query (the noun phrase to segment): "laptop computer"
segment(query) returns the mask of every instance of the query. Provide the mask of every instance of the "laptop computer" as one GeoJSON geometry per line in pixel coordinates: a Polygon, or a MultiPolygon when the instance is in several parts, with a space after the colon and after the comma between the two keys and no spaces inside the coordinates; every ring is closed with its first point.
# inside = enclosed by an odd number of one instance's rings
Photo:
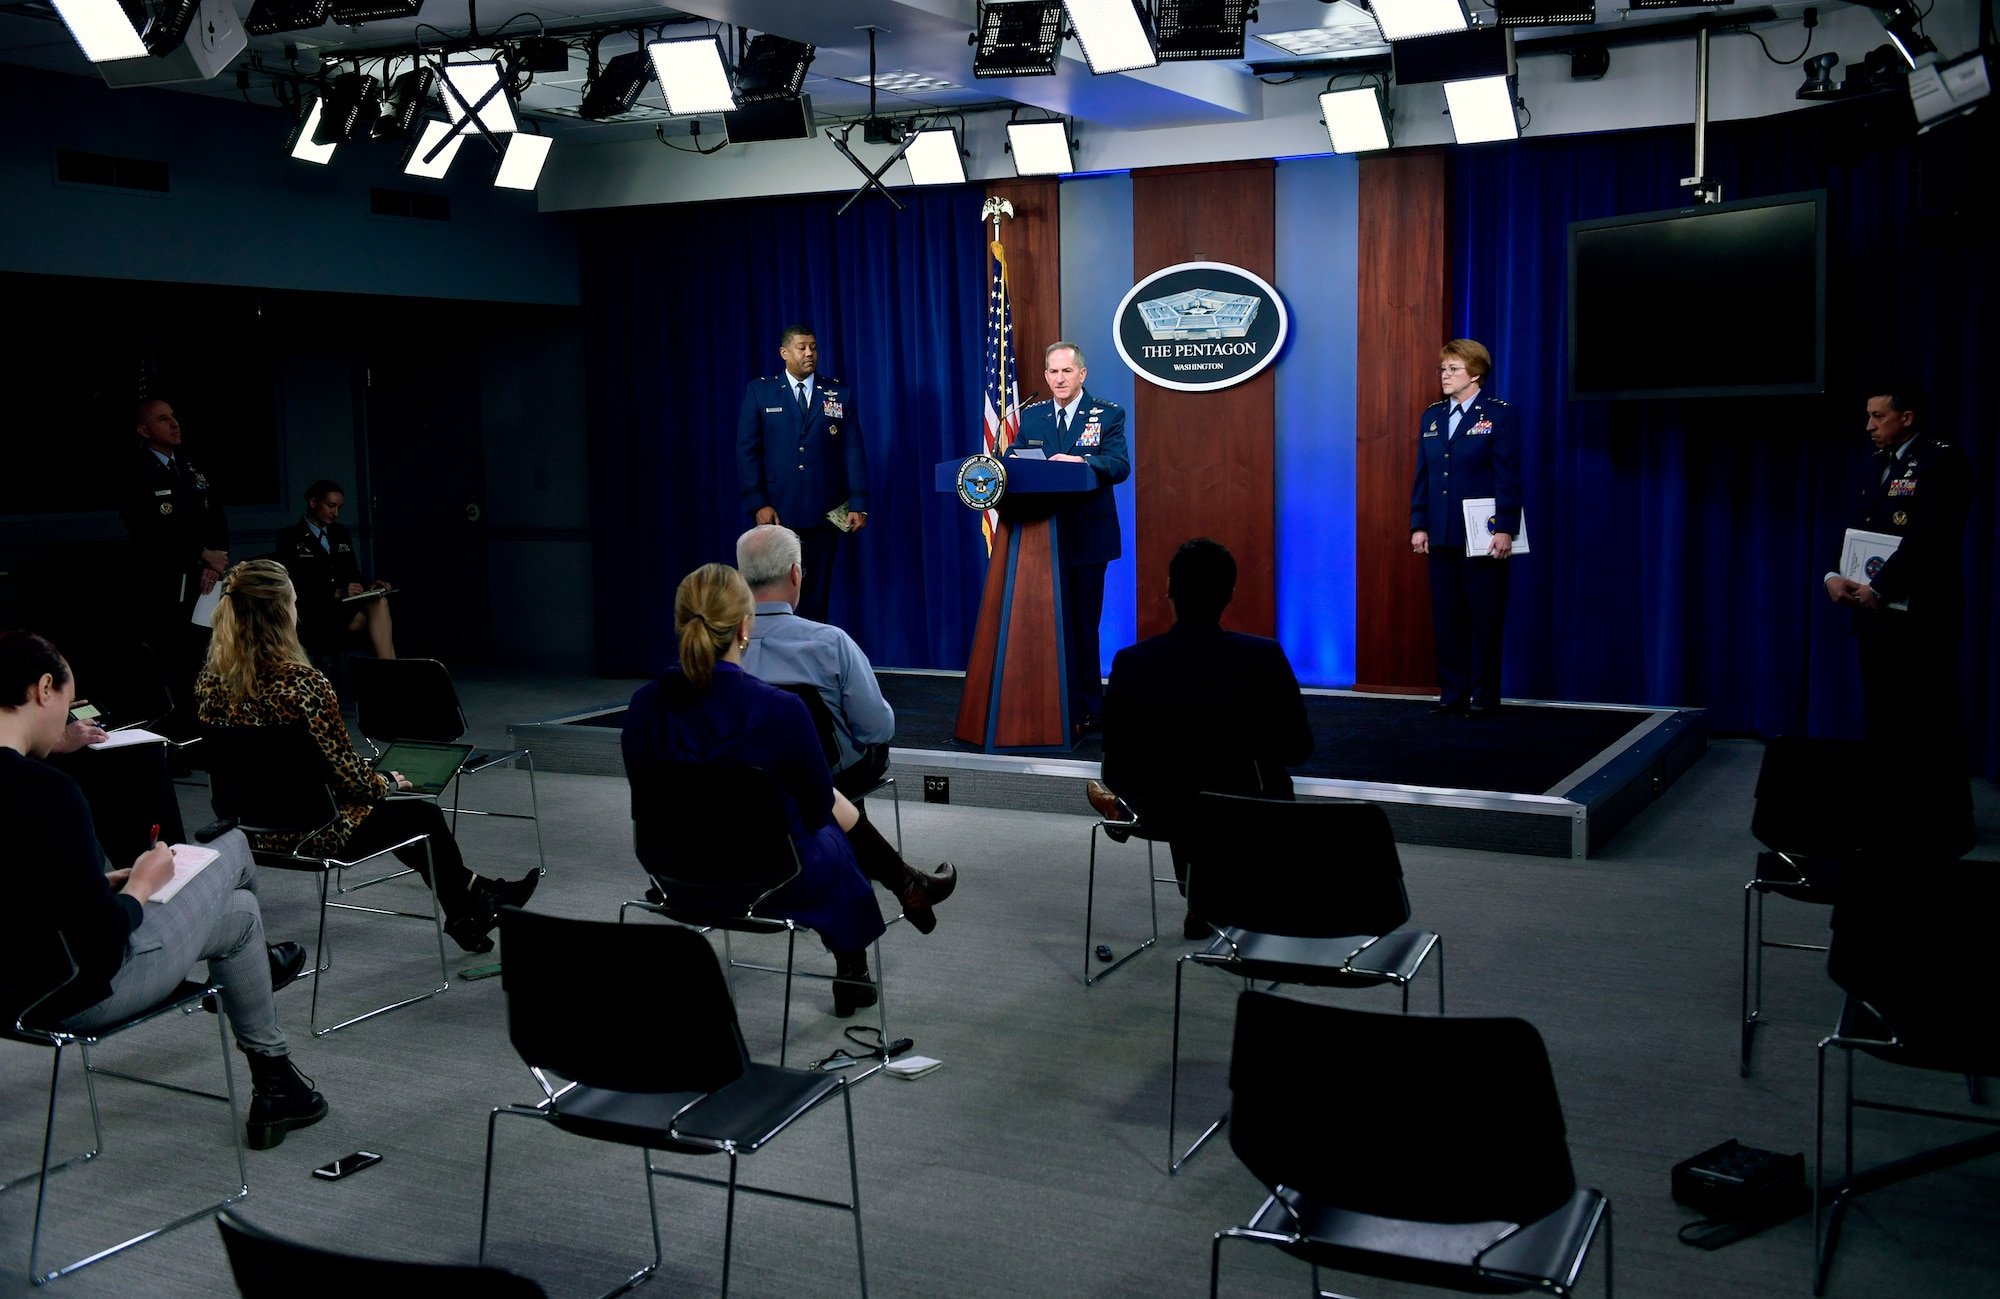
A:
{"type": "Polygon", "coordinates": [[[456,775],[475,746],[465,744],[441,743],[398,740],[391,742],[373,762],[374,770],[386,776],[391,770],[400,773],[413,787],[412,792],[427,795],[439,795],[456,775]]]}

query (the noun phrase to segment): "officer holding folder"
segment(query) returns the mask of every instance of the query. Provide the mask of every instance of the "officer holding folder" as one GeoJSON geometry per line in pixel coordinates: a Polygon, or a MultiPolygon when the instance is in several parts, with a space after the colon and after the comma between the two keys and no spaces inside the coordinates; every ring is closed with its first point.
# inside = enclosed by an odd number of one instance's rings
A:
{"type": "Polygon", "coordinates": [[[1412,552],[1428,557],[1440,699],[1433,712],[1479,716],[1496,712],[1500,703],[1502,641],[1508,569],[1522,510],[1519,416],[1503,401],[1482,392],[1492,364],[1489,349],[1474,340],[1454,339],[1439,353],[1439,378],[1443,399],[1425,409],[1419,420],[1419,444],[1411,508],[1412,552]],[[1495,507],[1486,522],[1493,540],[1485,555],[1468,557],[1464,501],[1491,497],[1495,507]]]}

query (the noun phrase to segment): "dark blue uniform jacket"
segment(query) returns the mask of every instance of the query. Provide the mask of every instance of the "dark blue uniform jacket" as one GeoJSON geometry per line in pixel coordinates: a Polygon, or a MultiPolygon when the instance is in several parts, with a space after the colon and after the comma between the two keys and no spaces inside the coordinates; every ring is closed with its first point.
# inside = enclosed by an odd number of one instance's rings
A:
{"type": "Polygon", "coordinates": [[[782,524],[795,530],[826,525],[825,514],[838,505],[863,514],[868,510],[868,473],[856,402],[849,384],[815,374],[809,410],[802,412],[787,374],[753,380],[747,387],[737,429],[737,459],[744,511],[752,515],[765,506],[775,507],[782,524]]]}
{"type": "Polygon", "coordinates": [[[1475,396],[1462,417],[1456,436],[1447,438],[1450,403],[1442,400],[1425,409],[1419,421],[1419,445],[1411,505],[1411,531],[1428,531],[1433,549],[1452,549],[1462,555],[1466,541],[1462,501],[1471,498],[1495,498],[1491,530],[1518,536],[1522,498],[1521,475],[1521,440],[1518,416],[1505,402],[1482,391],[1475,396]]]}
{"type": "Polygon", "coordinates": [[[1130,477],[1131,465],[1122,406],[1093,396],[1084,389],[1066,438],[1058,438],[1055,402],[1046,400],[1028,406],[1021,411],[1020,431],[1010,449],[1039,446],[1048,457],[1063,453],[1080,455],[1098,476],[1097,490],[1080,494],[1056,514],[1058,544],[1062,561],[1067,567],[1111,562],[1122,555],[1122,544],[1113,486],[1130,477]]]}

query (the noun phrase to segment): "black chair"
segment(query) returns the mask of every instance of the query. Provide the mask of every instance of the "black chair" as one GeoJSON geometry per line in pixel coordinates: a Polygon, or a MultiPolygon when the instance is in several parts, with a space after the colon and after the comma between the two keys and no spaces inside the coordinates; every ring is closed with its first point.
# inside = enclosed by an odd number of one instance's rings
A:
{"type": "Polygon", "coordinates": [[[1573,1293],[1600,1226],[1604,1236],[1604,1293],[1613,1295],[1611,1205],[1600,1191],[1577,1185],[1569,1158],[1561,1106],[1543,1043],[1532,1025],[1517,1019],[1428,1019],[1364,1013],[1246,990],[1239,997],[1230,1079],[1233,1099],[1232,1149],[1269,1193],[1249,1222],[1214,1235],[1209,1296],[1215,1297],[1224,1240],[1271,1244],[1312,1266],[1312,1294],[1322,1297],[1321,1268],[1473,1293],[1573,1293]],[[1370,1088],[1363,1105],[1350,1105],[1342,1080],[1355,1066],[1394,1067],[1394,1085],[1370,1088]]]}
{"type": "Polygon", "coordinates": [[[2000,902],[2000,884],[1993,862],[1911,862],[1869,858],[1849,865],[1834,912],[1827,972],[1846,993],[1835,1031],[1818,1044],[1814,1176],[1814,1295],[1823,1294],[1845,1212],[1860,1195],[2000,1152],[1999,1129],[1854,1172],[1854,1113],[1860,1108],[2000,1128],[2000,1118],[1860,1097],[1855,1086],[1855,1058],[1859,1053],[1905,1068],[1964,1075],[1972,1099],[1978,1099],[1977,1080],[2000,1075],[2000,995],[1984,940],[2000,902]],[[1824,1147],[1827,1059],[1831,1048],[1846,1053],[1843,1170],[1839,1180],[1827,1180],[1824,1147]]]}
{"type": "MultiPolygon", "coordinates": [[[[234,1083],[227,1015],[217,1013],[226,1094],[215,1094],[95,1066],[91,1061],[91,1047],[145,1023],[180,1012],[185,1016],[199,1010],[204,999],[219,994],[219,986],[191,980],[183,982],[159,1004],[111,1024],[88,1030],[69,1030],[36,1020],[36,1008],[50,1001],[80,974],[66,938],[56,935],[61,963],[67,969],[55,984],[0,1026],[0,1039],[52,1048],[53,1058],[40,1170],[11,1180],[0,1188],[0,1195],[33,1181],[37,1186],[34,1223],[31,1236],[28,1270],[30,1281],[40,1286],[208,1215],[248,1195],[242,1124],[234,1083]],[[227,1104],[237,1163],[237,1189],[221,1200],[51,1271],[43,1272],[40,1252],[50,1175],[91,1162],[103,1152],[105,1142],[96,1084],[100,1075],[227,1104]],[[65,1051],[74,1046],[82,1061],[93,1132],[91,1149],[60,1164],[52,1163],[59,1088],[65,1051]]],[[[143,1121],[155,1127],[162,1118],[149,1110],[143,1121]]]]}
{"type": "Polygon", "coordinates": [[[1442,939],[1434,932],[1403,928],[1411,913],[1390,824],[1379,805],[1338,800],[1279,801],[1208,793],[1199,795],[1190,827],[1189,905],[1217,931],[1210,944],[1177,960],[1169,1122],[1169,1171],[1174,1174],[1231,1117],[1226,1110],[1182,1154],[1175,1154],[1183,970],[1192,962],[1239,979],[1332,988],[1396,985],[1407,1014],[1410,982],[1434,950],[1437,954],[1438,1014],[1445,1006],[1442,939]]]}
{"type": "MultiPolygon", "coordinates": [[[[1159,875],[1155,847],[1182,833],[1181,822],[1202,789],[1244,794],[1263,792],[1265,783],[1253,758],[1203,741],[1211,737],[1237,734],[1241,724],[1224,706],[1209,699],[1168,703],[1135,699],[1112,691],[1104,699],[1104,733],[1107,739],[1102,766],[1103,779],[1115,789],[1145,789],[1149,808],[1184,810],[1180,819],[1158,810],[1129,821],[1094,821],[1091,831],[1087,877],[1084,963],[1086,988],[1158,944],[1157,886],[1182,884],[1177,875],[1159,875]],[[1128,952],[1099,969],[1093,966],[1096,870],[1099,833],[1115,844],[1137,839],[1146,844],[1150,935],[1128,952]]],[[[1280,796],[1290,798],[1288,786],[1280,796]]]]}
{"type": "MultiPolygon", "coordinates": [[[[321,882],[315,963],[304,973],[314,978],[308,1029],[317,1038],[384,1013],[430,999],[449,990],[442,915],[434,886],[429,886],[429,914],[331,901],[332,877],[420,842],[429,857],[429,836],[417,835],[378,851],[350,859],[299,851],[317,834],[338,819],[338,807],[327,784],[324,758],[303,724],[277,727],[208,727],[204,733],[211,771],[211,802],[217,817],[236,820],[249,836],[278,835],[293,846],[287,851],[252,850],[257,864],[278,869],[318,873],[321,882]],[[322,1029],[317,1024],[317,1003],[322,977],[333,965],[326,924],[330,908],[432,921],[437,943],[440,983],[430,990],[385,1004],[322,1029]]],[[[340,891],[345,894],[415,872],[399,869],[340,891]]]]}
{"type": "Polygon", "coordinates": [[[1843,865],[1853,858],[1861,842],[1846,819],[1829,812],[1839,790],[1850,787],[1855,772],[1868,770],[1863,746],[1850,742],[1781,735],[1768,741],[1756,786],[1752,833],[1766,849],[1758,854],[1754,876],[1744,885],[1739,1074],[1749,1075],[1755,1029],[1761,1020],[1763,996],[1763,955],[1766,949],[1826,952],[1827,945],[1766,940],[1764,932],[1765,898],[1771,894],[1814,905],[1832,906],[1837,902],[1843,865]]]}
{"type": "Polygon", "coordinates": [[[502,1115],[540,1120],[571,1134],[641,1148],[655,1249],[653,1260],[607,1294],[617,1294],[653,1275],[662,1257],[652,1179],[663,1177],[727,1189],[721,1292],[728,1296],[737,1192],[841,1209],[853,1215],[861,1295],[867,1288],[849,1079],[844,1076],[755,1064],[747,1054],[729,990],[714,952],[700,933],[679,927],[633,926],[564,919],[503,908],[500,929],[507,956],[502,976],[511,1042],[545,1093],[538,1102],[495,1107],[489,1121],[478,1260],[484,1262],[487,1244],[495,1130],[502,1115]],[[738,1157],[754,1153],[837,1093],[845,1111],[851,1200],[843,1202],[738,1183],[738,1157]],[[655,1167],[652,1151],[693,1156],[726,1155],[730,1170],[725,1180],[655,1167]],[[625,996],[606,995],[607,989],[656,989],[642,1017],[625,996]]]}
{"type": "MultiPolygon", "coordinates": [[[[693,930],[722,932],[726,967],[785,975],[779,1065],[787,1059],[792,982],[795,976],[832,982],[837,976],[796,969],[796,938],[806,925],[758,909],[800,873],[801,865],[789,831],[781,788],[770,772],[731,764],[642,764],[629,768],[636,856],[655,884],[660,900],[633,900],[620,905],[620,922],[631,909],[655,914],[693,930]],[[782,968],[734,958],[731,935],[785,936],[787,960],[782,968]]],[[[886,979],[879,940],[874,944],[878,1015],[882,1043],[889,1044],[886,979]]]]}
{"type": "MultiPolygon", "coordinates": [[[[832,711],[816,687],[802,683],[770,683],[799,697],[806,703],[830,769],[838,770],[842,756],[832,711]]],[[[897,852],[900,856],[903,847],[900,817],[900,794],[894,777],[885,773],[864,788],[848,795],[857,802],[886,788],[890,790],[893,802],[897,852]]]]}
{"type": "Polygon", "coordinates": [[[243,1299],[351,1299],[386,1286],[392,1290],[406,1284],[413,1288],[405,1294],[419,1294],[437,1299],[544,1299],[546,1291],[534,1281],[500,1268],[384,1260],[331,1251],[290,1241],[265,1231],[227,1209],[213,1215],[226,1249],[237,1289],[243,1299]]]}
{"type": "MultiPolygon", "coordinates": [[[[399,740],[458,744],[469,728],[449,673],[440,661],[429,659],[383,659],[356,654],[347,661],[357,711],[357,728],[379,754],[381,745],[399,740]]],[[[534,823],[540,874],[546,874],[546,858],[540,823],[535,767],[531,748],[521,748],[503,752],[474,751],[461,763],[453,778],[451,811],[454,834],[460,814],[530,821],[534,823]],[[519,762],[525,767],[529,780],[531,812],[523,815],[461,806],[463,779],[519,762]]]]}

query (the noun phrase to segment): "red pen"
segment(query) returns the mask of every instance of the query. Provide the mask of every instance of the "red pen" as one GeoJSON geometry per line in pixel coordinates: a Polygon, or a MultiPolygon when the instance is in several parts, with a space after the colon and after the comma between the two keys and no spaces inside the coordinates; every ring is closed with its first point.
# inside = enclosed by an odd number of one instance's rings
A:
{"type": "Polygon", "coordinates": [[[160,824],[154,823],[151,828],[149,839],[149,846],[159,843],[160,824]]]}

